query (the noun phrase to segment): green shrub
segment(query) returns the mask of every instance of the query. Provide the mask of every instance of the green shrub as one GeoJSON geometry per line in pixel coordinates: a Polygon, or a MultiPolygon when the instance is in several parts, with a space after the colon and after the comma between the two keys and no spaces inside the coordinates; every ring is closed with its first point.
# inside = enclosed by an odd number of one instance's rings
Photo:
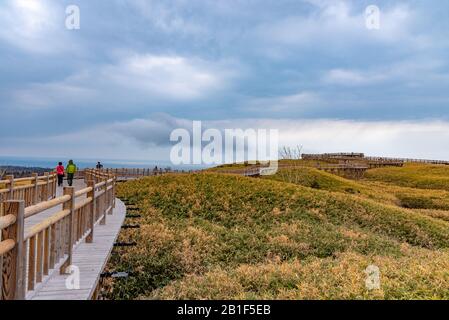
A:
{"type": "Polygon", "coordinates": [[[400,201],[400,205],[405,208],[416,209],[430,209],[434,208],[434,204],[431,198],[415,196],[401,195],[402,194],[398,195],[397,196],[397,197],[400,201]]]}

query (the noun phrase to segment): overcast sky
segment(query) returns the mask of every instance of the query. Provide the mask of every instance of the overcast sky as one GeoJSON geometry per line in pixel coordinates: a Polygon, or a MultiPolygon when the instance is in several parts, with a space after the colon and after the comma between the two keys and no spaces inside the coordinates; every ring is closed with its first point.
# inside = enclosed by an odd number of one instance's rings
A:
{"type": "Polygon", "coordinates": [[[303,145],[307,152],[345,151],[363,152],[374,155],[449,159],[449,2],[442,0],[387,1],[289,0],[203,0],[69,0],[1,0],[0,8],[0,155],[112,159],[160,160],[169,158],[169,134],[174,128],[191,126],[191,120],[203,120],[206,127],[227,128],[278,128],[282,145],[303,145]],[[66,6],[70,4],[79,5],[82,22],[78,31],[65,29],[66,6]],[[380,30],[368,30],[365,24],[365,8],[372,3],[380,8],[380,30]]]}

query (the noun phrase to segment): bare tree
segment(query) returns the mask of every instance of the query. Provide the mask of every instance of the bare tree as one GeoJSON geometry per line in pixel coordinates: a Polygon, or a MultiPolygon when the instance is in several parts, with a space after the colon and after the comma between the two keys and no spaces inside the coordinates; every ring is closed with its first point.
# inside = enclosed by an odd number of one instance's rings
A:
{"type": "MultiPolygon", "coordinates": [[[[295,169],[300,169],[303,164],[299,161],[292,161],[287,164],[288,167],[283,170],[278,170],[278,175],[285,181],[293,183],[298,183],[301,178],[302,172],[295,169]]],[[[298,144],[295,148],[283,146],[279,151],[279,160],[301,160],[303,146],[298,144]]]]}
{"type": "Polygon", "coordinates": [[[279,151],[279,156],[280,160],[297,160],[301,159],[302,150],[303,146],[298,145],[294,148],[283,146],[279,151]]]}
{"type": "Polygon", "coordinates": [[[4,175],[5,175],[6,171],[6,169],[0,168],[0,180],[2,180],[4,175]]]}

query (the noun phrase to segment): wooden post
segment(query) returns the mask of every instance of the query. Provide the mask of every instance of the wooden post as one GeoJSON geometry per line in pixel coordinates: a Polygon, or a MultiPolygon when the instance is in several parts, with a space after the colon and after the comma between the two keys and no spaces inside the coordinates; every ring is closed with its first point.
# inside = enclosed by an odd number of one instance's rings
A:
{"type": "Polygon", "coordinates": [[[39,202],[38,193],[38,174],[36,173],[34,173],[32,174],[34,186],[33,197],[33,204],[37,204],[39,202]]]}
{"type": "Polygon", "coordinates": [[[14,198],[14,175],[6,175],[5,178],[7,180],[9,180],[9,190],[7,198],[10,200],[13,200],[14,198]]]}
{"type": "Polygon", "coordinates": [[[45,276],[48,275],[49,271],[49,266],[50,246],[50,228],[46,228],[48,229],[45,229],[44,238],[44,254],[43,269],[43,273],[45,276]]]}
{"type": "Polygon", "coordinates": [[[104,210],[103,215],[103,217],[100,222],[100,225],[104,225],[106,224],[106,220],[107,212],[106,214],[107,204],[107,180],[103,180],[105,179],[103,177],[102,179],[105,183],[103,187],[104,188],[104,192],[101,197],[102,204],[100,207],[104,210]]]}
{"type": "Polygon", "coordinates": [[[29,249],[28,256],[29,254],[28,265],[28,285],[27,287],[29,291],[30,291],[34,290],[35,286],[35,280],[36,260],[35,250],[36,248],[36,234],[29,239],[29,249]]]}
{"type": "MultiPolygon", "coordinates": [[[[110,209],[108,213],[110,215],[114,214],[113,213],[113,185],[114,181],[112,180],[109,184],[110,190],[107,190],[107,195],[108,193],[107,200],[107,207],[110,208],[110,209]]],[[[109,179],[109,175],[108,178],[106,179],[109,179]]]]}
{"type": "Polygon", "coordinates": [[[50,182],[49,177],[49,173],[47,172],[45,172],[46,182],[46,188],[45,197],[44,201],[48,201],[49,199],[50,193],[49,184],[50,182]]]}
{"type": "Polygon", "coordinates": [[[63,204],[63,210],[70,210],[68,222],[69,221],[68,235],[66,235],[68,240],[67,243],[68,246],[67,251],[68,258],[60,268],[60,274],[65,274],[67,269],[72,263],[73,238],[74,226],[74,221],[75,199],[75,187],[64,187],[63,191],[63,195],[70,195],[71,199],[63,204]]]}
{"type": "Polygon", "coordinates": [[[92,201],[90,205],[90,217],[89,222],[90,232],[86,239],[87,244],[88,243],[92,243],[93,242],[94,232],[95,216],[96,210],[95,187],[95,183],[93,180],[89,180],[87,184],[88,186],[92,188],[92,192],[91,190],[87,195],[88,198],[92,198],[92,201]]]}
{"type": "Polygon", "coordinates": [[[0,293],[0,300],[23,300],[25,297],[25,293],[23,279],[22,275],[24,270],[23,260],[24,250],[24,214],[25,204],[23,200],[18,201],[6,201],[4,204],[4,212],[6,216],[10,214],[16,216],[16,222],[11,226],[2,231],[2,239],[11,239],[15,241],[15,247],[9,252],[4,255],[2,270],[2,290],[0,293]]]}
{"type": "Polygon", "coordinates": [[[56,261],[56,226],[54,223],[50,228],[50,248],[49,267],[51,269],[53,269],[55,265],[56,261]]]}
{"type": "Polygon", "coordinates": [[[57,186],[57,177],[58,179],[57,175],[53,175],[53,197],[51,198],[56,198],[57,186]]]}
{"type": "Polygon", "coordinates": [[[42,231],[38,233],[37,237],[37,241],[36,245],[37,247],[36,268],[36,280],[37,284],[42,282],[43,274],[43,253],[44,239],[44,235],[43,231],[42,231]]]}
{"type": "Polygon", "coordinates": [[[113,179],[113,187],[112,191],[113,203],[113,208],[117,207],[116,206],[116,176],[114,176],[113,179]]]}

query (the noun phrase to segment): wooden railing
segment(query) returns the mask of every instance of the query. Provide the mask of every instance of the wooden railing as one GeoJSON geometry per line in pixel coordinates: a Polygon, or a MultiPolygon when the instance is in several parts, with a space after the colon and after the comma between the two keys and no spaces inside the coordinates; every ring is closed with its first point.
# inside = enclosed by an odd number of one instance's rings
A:
{"type": "Polygon", "coordinates": [[[0,299],[25,299],[28,292],[35,290],[37,285],[43,282],[44,278],[56,270],[64,274],[72,262],[72,254],[75,247],[84,239],[90,244],[94,239],[95,224],[106,225],[107,215],[112,213],[115,206],[115,190],[116,178],[112,175],[94,170],[85,170],[84,174],[87,185],[84,189],[77,191],[72,187],[65,187],[62,196],[25,207],[25,200],[9,200],[4,203],[3,214],[0,213],[0,228],[1,232],[0,253],[0,270],[2,270],[0,285],[0,299]],[[60,205],[62,205],[61,210],[44,219],[31,227],[24,229],[24,220],[60,205]]]}
{"type": "Polygon", "coordinates": [[[23,253],[24,215],[24,200],[20,201],[7,201],[4,205],[3,210],[4,214],[0,216],[0,266],[2,271],[0,279],[0,300],[4,300],[23,299],[23,267],[24,257],[23,253]]]}
{"type": "Polygon", "coordinates": [[[15,179],[13,175],[5,176],[5,180],[0,180],[0,202],[8,200],[25,200],[25,206],[29,206],[44,201],[54,198],[56,196],[57,178],[56,174],[51,174],[47,173],[43,177],[33,173],[32,177],[20,178],[15,179]]]}
{"type": "Polygon", "coordinates": [[[404,158],[382,157],[366,156],[362,153],[326,153],[322,154],[302,154],[302,159],[307,160],[363,160],[371,162],[389,164],[396,166],[402,163],[419,163],[434,164],[449,165],[449,161],[443,160],[432,160],[424,159],[404,158]]]}
{"type": "Polygon", "coordinates": [[[159,174],[165,171],[161,170],[157,170],[146,168],[106,168],[101,170],[104,172],[110,174],[112,174],[118,177],[133,177],[150,176],[159,174]]]}
{"type": "Polygon", "coordinates": [[[322,154],[302,154],[301,157],[302,159],[307,160],[330,159],[334,158],[335,159],[339,159],[344,158],[344,159],[348,158],[352,158],[359,159],[364,158],[364,153],[326,153],[322,154]]]}
{"type": "Polygon", "coordinates": [[[160,175],[170,173],[181,173],[194,172],[191,170],[175,170],[168,168],[160,168],[156,169],[144,168],[105,168],[100,171],[110,174],[115,175],[118,179],[123,178],[135,178],[149,176],[160,175]]]}
{"type": "Polygon", "coordinates": [[[443,160],[429,160],[423,159],[403,158],[398,158],[378,157],[373,157],[369,156],[371,157],[365,157],[366,160],[373,161],[395,162],[412,163],[417,163],[434,164],[449,165],[449,161],[443,160]]]}

